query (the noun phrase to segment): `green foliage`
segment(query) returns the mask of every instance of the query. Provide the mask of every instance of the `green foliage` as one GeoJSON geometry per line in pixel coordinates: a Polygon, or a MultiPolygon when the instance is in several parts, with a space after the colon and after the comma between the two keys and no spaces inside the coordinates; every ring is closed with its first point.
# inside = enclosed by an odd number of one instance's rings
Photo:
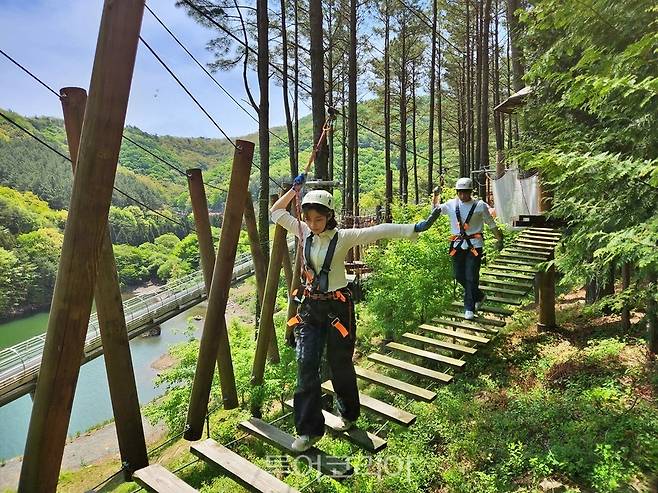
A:
{"type": "MultiPolygon", "coordinates": [[[[655,198],[658,191],[658,134],[654,131],[658,124],[658,40],[655,2],[643,0],[629,2],[541,0],[522,15],[527,31],[525,42],[528,65],[526,80],[534,89],[523,116],[525,130],[519,158],[525,166],[540,169],[549,182],[554,195],[553,216],[566,222],[568,235],[556,262],[571,283],[603,278],[612,266],[627,262],[633,266],[636,280],[641,281],[658,268],[658,256],[655,239],[658,235],[658,218],[655,198]]],[[[619,307],[625,305],[623,301],[610,303],[619,307]]]]}
{"type": "MultiPolygon", "coordinates": [[[[369,310],[374,314],[378,322],[385,330],[385,335],[388,339],[399,335],[411,327],[436,315],[448,303],[453,291],[451,262],[447,252],[447,239],[449,235],[449,225],[445,217],[440,217],[434,227],[420,235],[416,241],[407,241],[393,240],[368,249],[366,262],[374,268],[366,283],[369,310]]],[[[414,222],[429,215],[428,207],[393,207],[394,222],[414,222]]]]}

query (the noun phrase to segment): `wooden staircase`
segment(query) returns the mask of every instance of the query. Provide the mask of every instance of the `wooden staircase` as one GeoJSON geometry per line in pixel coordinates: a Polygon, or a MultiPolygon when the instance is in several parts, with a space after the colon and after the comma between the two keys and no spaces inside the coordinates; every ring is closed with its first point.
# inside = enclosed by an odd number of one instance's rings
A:
{"type": "MultiPolygon", "coordinates": [[[[498,255],[493,263],[482,268],[480,288],[487,294],[486,303],[480,307],[478,315],[472,320],[464,320],[462,303],[454,301],[450,308],[429,323],[421,324],[416,331],[403,333],[401,341],[393,341],[386,344],[387,354],[377,352],[366,355],[371,367],[356,366],[355,370],[358,379],[365,384],[380,387],[391,393],[400,394],[417,401],[432,402],[437,394],[428,387],[439,384],[447,384],[452,381],[454,372],[467,365],[466,357],[477,353],[479,348],[489,343],[506,324],[505,318],[513,314],[512,306],[521,305],[533,287],[534,275],[539,264],[549,259],[560,238],[560,232],[550,228],[528,228],[521,233],[515,243],[498,255]],[[398,376],[415,379],[417,384],[409,383],[398,376]],[[396,376],[387,374],[386,370],[395,370],[396,376]]],[[[297,491],[278,478],[213,440],[209,439],[191,445],[191,453],[250,491],[276,493],[297,491]]],[[[335,479],[349,477],[353,472],[352,466],[344,459],[333,457],[314,447],[300,455],[291,449],[294,436],[257,418],[252,418],[239,424],[239,429],[274,447],[287,456],[304,462],[322,473],[335,479]]],[[[197,491],[157,463],[135,472],[134,479],[146,490],[158,492],[190,492],[197,491]]],[[[386,440],[370,431],[353,428],[347,431],[338,431],[340,417],[323,410],[326,431],[371,453],[376,453],[386,448],[386,440]]],[[[405,427],[412,426],[417,419],[414,414],[360,391],[360,402],[363,410],[384,420],[405,427]]],[[[322,390],[331,395],[335,393],[330,380],[322,383],[322,390]]],[[[292,408],[293,400],[288,400],[285,405],[292,408]]]]}

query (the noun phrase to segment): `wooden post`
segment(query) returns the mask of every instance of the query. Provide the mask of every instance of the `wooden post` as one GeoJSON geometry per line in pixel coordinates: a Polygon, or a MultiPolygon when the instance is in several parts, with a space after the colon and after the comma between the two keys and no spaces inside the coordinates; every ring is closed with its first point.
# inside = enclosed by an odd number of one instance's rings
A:
{"type": "MultiPolygon", "coordinates": [[[[265,358],[271,339],[275,337],[275,331],[273,322],[273,318],[283,255],[287,250],[286,237],[287,231],[278,224],[275,229],[264,294],[261,310],[259,330],[257,344],[252,373],[251,383],[255,386],[262,385],[264,376],[265,366],[265,358]]],[[[252,412],[258,413],[258,408],[252,405],[252,412]]]]}
{"type": "Polygon", "coordinates": [[[77,163],[59,267],[49,318],[46,339],[30,422],[18,490],[23,493],[55,491],[58,478],[91,308],[98,261],[104,239],[126,112],[144,6],[144,2],[138,0],[108,1],[104,5],[77,163]]]}
{"type": "MultiPolygon", "coordinates": [[[[549,329],[556,326],[555,309],[555,269],[553,265],[546,271],[541,271],[537,272],[537,279],[539,306],[539,313],[538,328],[540,331],[549,329]]],[[[552,260],[552,256],[549,260],[552,260]]]]}
{"type": "MultiPolygon", "coordinates": [[[[302,260],[301,249],[299,247],[295,249],[295,258],[292,281],[288,293],[288,302],[287,321],[297,313],[297,308],[298,304],[294,301],[293,293],[301,287],[301,276],[302,260]]],[[[291,328],[286,325],[286,340],[290,337],[291,328]]],[[[293,215],[299,219],[297,215],[297,210],[295,206],[292,206],[293,215]]],[[[301,239],[297,238],[296,242],[302,241],[301,239]]],[[[296,196],[293,200],[297,200],[296,196]]]]}
{"type": "Polygon", "coordinates": [[[210,395],[215,359],[219,359],[219,369],[223,400],[225,410],[239,406],[232,363],[224,319],[245,203],[244,197],[247,191],[254,148],[253,143],[237,139],[224,218],[208,301],[208,306],[201,339],[198,359],[188,412],[186,430],[184,436],[187,440],[197,440],[201,438],[210,395]]]}
{"type": "MultiPolygon", "coordinates": [[[[201,264],[207,296],[210,292],[215,261],[215,254],[207,203],[201,169],[188,169],[186,173],[187,177],[199,247],[201,264]]],[[[219,331],[219,347],[217,355],[217,366],[220,370],[219,374],[224,400],[224,405],[226,409],[237,407],[237,401],[227,400],[225,396],[231,396],[235,385],[231,382],[233,373],[232,363],[230,369],[225,361],[231,361],[230,346],[225,315],[218,320],[222,326],[219,331]]]]}
{"type": "MultiPolygon", "coordinates": [[[[106,226],[94,292],[108,382],[120,452],[126,480],[130,480],[133,472],[148,465],[148,458],[137,390],[117,270],[108,226],[106,226]]],[[[78,150],[87,96],[83,88],[68,87],[60,90],[68,145],[74,173],[75,173],[78,150]]]]}
{"type": "Polygon", "coordinates": [[[293,279],[293,269],[291,261],[290,254],[286,244],[286,250],[282,260],[282,265],[286,282],[287,289],[290,291],[293,279]]]}
{"type": "Polygon", "coordinates": [[[653,359],[658,353],[658,305],[656,302],[655,297],[656,289],[658,285],[658,277],[655,271],[653,271],[648,274],[649,288],[647,291],[647,309],[646,314],[647,338],[647,344],[650,355],[653,359]]]}
{"type": "MultiPolygon", "coordinates": [[[[622,290],[626,290],[630,286],[631,274],[631,268],[630,263],[624,262],[621,268],[622,286],[622,290]]],[[[630,330],[631,326],[630,319],[630,311],[627,305],[625,303],[621,313],[621,320],[622,328],[626,333],[630,330]]]]}
{"type": "Polygon", "coordinates": [[[209,295],[215,261],[214,242],[213,242],[206,198],[201,170],[197,168],[195,169],[188,169],[186,173],[192,208],[195,221],[195,227],[198,240],[201,264],[207,294],[209,295]]]}

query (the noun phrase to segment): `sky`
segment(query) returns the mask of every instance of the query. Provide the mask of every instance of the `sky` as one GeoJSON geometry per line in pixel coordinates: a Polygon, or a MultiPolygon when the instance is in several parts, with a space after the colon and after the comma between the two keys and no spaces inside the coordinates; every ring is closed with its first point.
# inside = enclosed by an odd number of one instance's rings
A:
{"type": "MultiPolygon", "coordinates": [[[[88,88],[101,16],[103,0],[0,0],[0,48],[55,90],[68,86],[88,88]]],[[[132,125],[152,134],[197,137],[222,137],[219,131],[198,108],[145,47],[140,42],[125,125],[132,125]]],[[[163,29],[149,12],[145,10],[141,35],[187,86],[228,135],[235,137],[257,131],[257,123],[241,110],[188,56],[163,29]]],[[[62,117],[60,102],[55,96],[0,54],[0,108],[10,109],[25,116],[47,116],[62,117]]],[[[148,5],[201,63],[212,62],[210,53],[205,49],[206,43],[217,33],[192,21],[183,9],[175,7],[175,0],[151,0],[148,5]]],[[[241,69],[214,74],[216,79],[238,100],[246,100],[241,69]]],[[[270,125],[285,125],[281,88],[270,85],[270,125]]],[[[250,78],[252,92],[258,101],[257,74],[251,73],[250,78]]],[[[300,103],[301,116],[310,111],[300,103]]],[[[246,101],[241,106],[251,109],[246,101]]]]}

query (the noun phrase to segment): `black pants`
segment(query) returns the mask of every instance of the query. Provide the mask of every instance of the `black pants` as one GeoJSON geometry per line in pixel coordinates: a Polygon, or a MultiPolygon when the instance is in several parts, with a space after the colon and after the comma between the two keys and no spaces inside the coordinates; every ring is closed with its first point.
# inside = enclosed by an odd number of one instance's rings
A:
{"type": "Polygon", "coordinates": [[[356,336],[353,302],[349,297],[346,302],[330,300],[317,301],[305,300],[299,308],[298,313],[303,321],[295,327],[297,367],[297,386],[294,396],[294,412],[296,431],[300,435],[320,436],[324,434],[324,418],[322,414],[321,391],[321,360],[326,345],[327,351],[327,358],[331,374],[331,380],[337,396],[336,401],[338,410],[341,416],[352,421],[358,418],[360,411],[360,406],[355,372],[352,360],[356,336]],[[349,334],[345,338],[331,323],[337,316],[348,330],[349,334]]]}
{"type": "Polygon", "coordinates": [[[479,275],[483,250],[482,248],[477,248],[478,256],[473,255],[470,250],[458,248],[453,258],[453,270],[454,276],[457,281],[464,289],[464,310],[475,311],[475,303],[480,301],[484,298],[484,294],[479,288],[479,275]]]}

